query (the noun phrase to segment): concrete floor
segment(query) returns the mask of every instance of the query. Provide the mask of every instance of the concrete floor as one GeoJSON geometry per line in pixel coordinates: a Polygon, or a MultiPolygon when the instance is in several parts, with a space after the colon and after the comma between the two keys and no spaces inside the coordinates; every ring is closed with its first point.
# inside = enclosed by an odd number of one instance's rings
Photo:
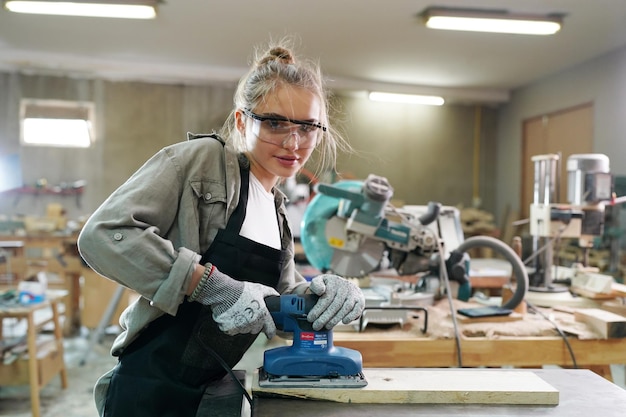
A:
{"type": "MultiPolygon", "coordinates": [[[[80,367],[80,363],[88,347],[88,338],[80,337],[65,340],[65,359],[68,375],[68,386],[65,390],[61,388],[60,377],[55,377],[41,390],[41,417],[98,417],[92,397],[93,386],[98,376],[115,365],[115,361],[107,351],[114,336],[107,336],[103,339],[103,344],[95,346],[86,363],[80,367]]],[[[28,385],[17,387],[0,387],[0,416],[31,417],[30,398],[30,393],[28,385]]]]}
{"type": "MultiPolygon", "coordinates": [[[[90,353],[85,357],[89,344],[87,335],[65,340],[65,358],[68,371],[69,388],[62,390],[59,377],[55,377],[41,392],[41,417],[98,417],[93,400],[92,388],[98,377],[114,366],[116,361],[109,354],[109,349],[114,337],[114,333],[109,333],[104,336],[102,343],[95,345],[90,353]],[[80,364],[86,358],[85,364],[80,364]]],[[[23,387],[0,387],[0,416],[25,417],[31,417],[30,400],[28,385],[23,387]]],[[[268,341],[262,334],[239,364],[234,368],[246,370],[248,378],[247,385],[249,389],[252,372],[262,364],[262,355],[264,350],[273,347],[284,342],[268,341]]],[[[612,366],[613,376],[616,384],[626,389],[626,378],[623,365],[612,366]]],[[[244,414],[249,414],[249,408],[245,409],[244,414]]]]}

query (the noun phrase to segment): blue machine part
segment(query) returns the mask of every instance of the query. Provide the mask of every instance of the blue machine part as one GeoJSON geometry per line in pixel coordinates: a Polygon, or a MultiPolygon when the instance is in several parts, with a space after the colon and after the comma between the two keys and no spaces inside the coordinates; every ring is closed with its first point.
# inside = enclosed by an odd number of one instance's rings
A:
{"type": "Polygon", "coordinates": [[[328,377],[351,376],[359,374],[362,370],[362,358],[360,352],[346,348],[333,346],[333,337],[332,330],[324,330],[315,331],[305,317],[317,300],[317,296],[309,295],[305,296],[297,295],[280,295],[278,308],[275,303],[276,299],[266,299],[266,302],[278,329],[288,332],[293,332],[293,342],[291,346],[279,347],[265,351],[264,356],[263,368],[269,375],[298,377],[309,376],[328,377]]]}
{"type": "MultiPolygon", "coordinates": [[[[314,337],[308,332],[301,332],[294,335],[292,346],[279,347],[268,350],[264,353],[263,369],[269,374],[280,376],[293,376],[300,377],[309,376],[326,377],[353,376],[359,374],[362,370],[362,358],[360,352],[342,347],[335,347],[327,342],[314,348],[307,347],[308,343],[302,344],[302,338],[307,339],[314,337]]],[[[332,338],[332,333],[324,332],[328,337],[332,338]]],[[[322,337],[318,332],[317,337],[322,337]]]]}
{"type": "MultiPolygon", "coordinates": [[[[326,271],[331,269],[331,261],[333,256],[334,250],[328,243],[325,232],[325,228],[327,220],[336,215],[340,207],[340,203],[348,200],[342,200],[336,197],[318,193],[309,203],[305,211],[301,225],[301,242],[308,261],[314,267],[321,271],[326,271]]],[[[333,186],[354,193],[360,193],[363,186],[363,181],[349,180],[344,180],[333,184],[333,186]]]]}
{"type": "Polygon", "coordinates": [[[376,241],[385,241],[397,248],[408,246],[411,238],[411,229],[403,224],[388,221],[385,217],[385,207],[394,192],[385,179],[371,174],[366,181],[340,181],[332,185],[322,184],[317,185],[318,193],[306,207],[301,227],[301,242],[309,263],[320,271],[334,270],[338,273],[357,276],[370,270],[377,265],[369,260],[373,257],[378,261],[382,253],[381,247],[368,247],[366,242],[372,242],[372,240],[363,240],[359,255],[352,251],[343,252],[333,249],[329,243],[326,227],[329,220],[334,217],[353,220],[355,224],[371,227],[371,237],[377,237],[376,241]]]}

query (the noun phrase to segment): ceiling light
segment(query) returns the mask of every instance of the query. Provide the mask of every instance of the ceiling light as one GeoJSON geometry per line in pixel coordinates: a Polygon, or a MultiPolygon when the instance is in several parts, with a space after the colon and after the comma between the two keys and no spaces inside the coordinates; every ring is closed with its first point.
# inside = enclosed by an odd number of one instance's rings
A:
{"type": "Polygon", "coordinates": [[[439,96],[424,95],[404,94],[377,92],[369,92],[369,100],[375,101],[401,103],[418,104],[440,106],[444,104],[444,99],[439,96]]]}
{"type": "Polygon", "coordinates": [[[156,12],[157,4],[161,0],[79,0],[71,1],[49,0],[5,0],[5,8],[10,11],[19,13],[76,16],[103,17],[138,19],[151,19],[156,17],[156,12]]]}
{"type": "Polygon", "coordinates": [[[540,35],[550,35],[559,31],[562,25],[562,15],[535,15],[515,14],[504,11],[476,10],[443,8],[428,8],[422,14],[427,28],[466,31],[540,35]]]}

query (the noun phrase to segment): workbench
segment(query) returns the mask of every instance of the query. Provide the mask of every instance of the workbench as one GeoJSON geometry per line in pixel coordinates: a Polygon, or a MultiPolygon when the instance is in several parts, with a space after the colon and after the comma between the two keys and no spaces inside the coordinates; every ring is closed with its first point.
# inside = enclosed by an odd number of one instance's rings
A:
{"type": "Polygon", "coordinates": [[[24,256],[24,247],[25,245],[23,241],[19,240],[2,240],[0,235],[0,250],[3,250],[9,253],[9,255],[15,257],[24,256]]]}
{"type": "MultiPolygon", "coordinates": [[[[9,259],[11,272],[16,275],[16,283],[25,278],[27,271],[43,270],[52,274],[56,274],[59,278],[58,282],[49,282],[49,287],[67,290],[67,295],[64,300],[65,308],[64,335],[68,337],[78,334],[81,325],[80,318],[80,279],[83,267],[83,263],[78,254],[76,247],[77,235],[46,233],[39,234],[15,235],[0,235],[0,246],[7,250],[13,248],[12,255],[9,259]]],[[[4,269],[0,268],[0,273],[4,269]]]]}
{"type": "MultiPolygon", "coordinates": [[[[327,401],[314,401],[303,399],[289,399],[254,397],[252,408],[252,417],[272,417],[282,415],[341,417],[419,416],[417,415],[444,417],[471,416],[533,416],[537,415],[559,417],[587,417],[595,415],[605,417],[623,417],[626,404],[626,391],[614,384],[588,370],[552,369],[531,370],[534,373],[559,391],[559,404],[555,406],[530,405],[436,404],[366,404],[342,403],[327,401]]],[[[446,369],[439,369],[438,372],[446,372],[446,369]]],[[[367,378],[367,369],[363,370],[367,378]]]]}
{"type": "MultiPolygon", "coordinates": [[[[424,335],[421,331],[425,314],[419,313],[420,317],[412,319],[402,327],[398,325],[384,329],[368,327],[362,332],[334,331],[334,345],[358,350],[362,354],[364,367],[459,367],[497,367],[508,366],[528,368],[540,368],[544,365],[556,365],[568,368],[574,365],[568,349],[564,341],[547,321],[533,315],[534,326],[546,326],[533,333],[526,334],[520,330],[516,336],[514,330],[532,318],[526,318],[519,322],[487,323],[473,324],[459,323],[460,329],[461,365],[457,353],[457,348],[448,308],[443,301],[439,308],[429,307],[428,330],[424,335]],[[497,329],[509,330],[513,333],[498,332],[497,329]]],[[[591,333],[583,338],[569,336],[568,341],[574,353],[577,367],[591,370],[612,381],[610,368],[611,364],[626,364],[626,338],[603,339],[591,333]]],[[[462,303],[455,299],[458,308],[462,303]]],[[[585,326],[582,322],[577,325],[585,326]]]]}
{"type": "Polygon", "coordinates": [[[39,394],[41,389],[56,375],[60,375],[62,388],[66,388],[68,383],[64,355],[63,340],[59,317],[59,305],[68,292],[61,290],[51,290],[46,293],[46,299],[42,302],[24,305],[18,304],[6,306],[0,304],[0,337],[3,333],[3,319],[18,319],[26,321],[26,349],[22,357],[9,364],[0,364],[0,386],[9,385],[30,385],[31,408],[33,417],[40,417],[40,401],[39,394]],[[38,341],[38,336],[44,325],[52,323],[53,329],[53,339],[48,341],[38,341]],[[36,319],[35,314],[43,310],[51,310],[51,316],[41,320],[36,319]]]}

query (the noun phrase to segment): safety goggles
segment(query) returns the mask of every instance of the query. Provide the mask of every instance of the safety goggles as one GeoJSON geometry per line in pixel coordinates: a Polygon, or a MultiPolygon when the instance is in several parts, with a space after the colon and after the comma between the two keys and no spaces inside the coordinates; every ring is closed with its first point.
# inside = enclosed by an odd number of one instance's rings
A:
{"type": "Polygon", "coordinates": [[[248,109],[244,109],[243,113],[252,120],[252,131],[259,140],[279,146],[284,146],[293,135],[297,136],[297,144],[299,148],[304,149],[311,148],[316,146],[320,129],[325,132],[327,128],[319,123],[308,121],[289,119],[283,116],[275,115],[260,115],[255,113],[248,109]]]}

